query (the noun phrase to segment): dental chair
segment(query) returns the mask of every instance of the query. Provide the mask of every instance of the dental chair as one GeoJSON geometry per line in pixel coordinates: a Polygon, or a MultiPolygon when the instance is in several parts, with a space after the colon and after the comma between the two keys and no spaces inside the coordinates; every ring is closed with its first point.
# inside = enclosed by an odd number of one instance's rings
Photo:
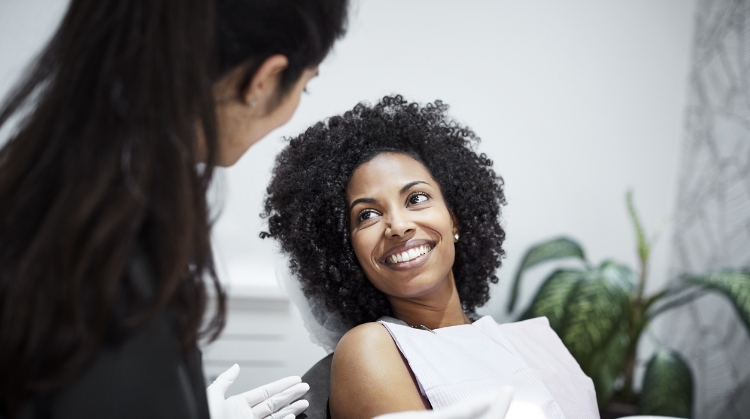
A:
{"type": "Polygon", "coordinates": [[[297,416],[298,419],[329,419],[331,418],[328,406],[331,367],[333,352],[319,361],[302,376],[302,381],[310,384],[310,389],[303,398],[309,401],[309,408],[303,413],[297,416]]]}

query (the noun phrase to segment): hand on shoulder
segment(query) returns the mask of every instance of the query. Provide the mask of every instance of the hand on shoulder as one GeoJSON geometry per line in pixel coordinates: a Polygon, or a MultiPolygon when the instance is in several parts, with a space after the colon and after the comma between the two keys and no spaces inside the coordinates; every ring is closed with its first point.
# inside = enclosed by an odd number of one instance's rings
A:
{"type": "Polygon", "coordinates": [[[374,322],[360,325],[347,332],[338,344],[334,354],[331,371],[330,406],[333,419],[369,419],[380,414],[409,410],[425,410],[425,403],[420,394],[416,383],[405,361],[386,328],[380,324],[374,322]]]}

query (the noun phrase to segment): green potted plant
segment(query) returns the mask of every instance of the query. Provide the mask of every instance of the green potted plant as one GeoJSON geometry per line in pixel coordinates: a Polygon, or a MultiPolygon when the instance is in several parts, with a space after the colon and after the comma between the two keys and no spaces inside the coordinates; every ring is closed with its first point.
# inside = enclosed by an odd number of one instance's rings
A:
{"type": "Polygon", "coordinates": [[[553,239],[534,246],[527,251],[515,276],[507,309],[510,314],[515,307],[523,274],[529,269],[543,263],[566,258],[574,258],[582,261],[581,268],[561,268],[554,271],[544,280],[528,308],[521,315],[522,320],[546,315],[552,327],[595,385],[599,405],[604,418],[609,402],[626,403],[636,406],[638,414],[690,417],[692,412],[693,383],[691,370],[683,358],[676,352],[659,347],[648,363],[639,395],[633,392],[633,380],[639,339],[653,319],[667,311],[685,304],[710,292],[718,292],[729,300],[737,311],[746,329],[750,333],[750,270],[722,270],[701,275],[685,276],[675,279],[661,291],[648,295],[644,292],[647,279],[647,268],[652,244],[646,237],[633,205],[632,194],[627,193],[627,205],[636,235],[639,266],[636,272],[622,263],[608,260],[595,267],[587,261],[582,247],[576,241],[563,237],[553,239]]]}

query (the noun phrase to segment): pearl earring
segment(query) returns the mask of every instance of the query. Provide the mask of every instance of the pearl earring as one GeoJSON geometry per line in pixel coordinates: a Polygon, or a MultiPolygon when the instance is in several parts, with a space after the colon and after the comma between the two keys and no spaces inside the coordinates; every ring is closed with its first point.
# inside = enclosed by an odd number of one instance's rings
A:
{"type": "Polygon", "coordinates": [[[249,99],[248,102],[249,107],[254,107],[256,104],[257,103],[255,99],[249,99]]]}
{"type": "Polygon", "coordinates": [[[454,236],[455,241],[457,242],[459,239],[459,234],[457,233],[455,233],[454,236]]]}

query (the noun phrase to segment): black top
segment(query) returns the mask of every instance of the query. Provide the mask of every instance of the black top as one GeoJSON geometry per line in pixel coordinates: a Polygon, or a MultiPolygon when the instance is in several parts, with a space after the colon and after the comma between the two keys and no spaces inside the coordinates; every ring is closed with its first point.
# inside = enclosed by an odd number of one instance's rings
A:
{"type": "MultiPolygon", "coordinates": [[[[76,379],[61,388],[28,401],[20,410],[19,419],[98,418],[137,418],[142,419],[161,418],[209,419],[204,379],[202,369],[201,354],[197,347],[185,352],[181,351],[177,329],[177,319],[173,310],[167,309],[131,333],[120,344],[102,347],[94,359],[76,379]]],[[[134,274],[142,286],[153,289],[154,277],[149,264],[136,254],[130,267],[131,279],[134,274]]]]}

